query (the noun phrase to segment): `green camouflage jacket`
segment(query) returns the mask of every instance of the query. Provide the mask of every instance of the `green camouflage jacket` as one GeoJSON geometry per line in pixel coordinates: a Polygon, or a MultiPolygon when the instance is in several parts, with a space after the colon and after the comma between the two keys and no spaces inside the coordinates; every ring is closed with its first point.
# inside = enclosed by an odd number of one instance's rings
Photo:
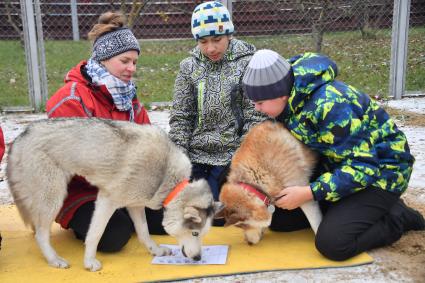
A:
{"type": "Polygon", "coordinates": [[[367,95],[348,85],[336,80],[337,72],[337,65],[328,58],[322,55],[311,53],[306,53],[294,57],[289,60],[293,68],[295,80],[291,95],[283,114],[277,119],[284,123],[294,136],[320,155],[320,164],[323,170],[317,179],[313,181],[310,185],[316,200],[337,201],[343,197],[369,187],[388,191],[400,194],[407,188],[412,169],[414,158],[410,153],[409,147],[405,136],[397,127],[386,111],[367,95]]]}

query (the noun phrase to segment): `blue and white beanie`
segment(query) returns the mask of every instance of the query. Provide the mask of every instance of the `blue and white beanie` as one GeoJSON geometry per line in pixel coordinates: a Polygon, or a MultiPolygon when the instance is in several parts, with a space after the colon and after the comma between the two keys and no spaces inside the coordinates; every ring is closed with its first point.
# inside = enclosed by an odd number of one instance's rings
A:
{"type": "Polygon", "coordinates": [[[234,33],[234,26],[230,18],[229,12],[225,6],[221,3],[216,1],[209,1],[198,5],[194,10],[192,14],[191,25],[191,30],[194,37],[197,40],[203,37],[207,36],[228,35],[234,33]]]}
{"type": "Polygon", "coordinates": [[[242,81],[243,88],[245,93],[250,100],[255,101],[267,100],[290,95],[294,84],[294,76],[292,67],[288,61],[274,51],[265,49],[263,49],[255,52],[248,65],[242,81]]]}
{"type": "Polygon", "coordinates": [[[120,28],[113,31],[104,34],[97,38],[93,45],[93,50],[91,58],[99,62],[105,60],[109,59],[115,56],[130,50],[136,50],[140,55],[140,47],[138,41],[130,29],[126,28],[120,28]]]}

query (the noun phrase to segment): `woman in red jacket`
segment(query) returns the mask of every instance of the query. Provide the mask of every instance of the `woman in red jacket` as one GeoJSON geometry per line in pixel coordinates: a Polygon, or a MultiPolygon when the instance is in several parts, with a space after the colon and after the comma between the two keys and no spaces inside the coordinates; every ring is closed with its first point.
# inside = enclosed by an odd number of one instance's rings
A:
{"type": "MultiPolygon", "coordinates": [[[[0,126],[0,163],[1,161],[5,151],[5,145],[2,129],[0,126]]],[[[0,247],[1,245],[2,238],[0,233],[0,235],[0,247]]]]}
{"type": "MultiPolygon", "coordinates": [[[[132,32],[124,26],[126,18],[120,13],[108,12],[101,15],[98,22],[88,34],[89,39],[94,41],[92,54],[89,60],[81,62],[69,71],[65,78],[65,85],[58,90],[47,102],[46,111],[49,118],[68,117],[93,117],[116,120],[124,120],[141,124],[150,123],[147,112],[136,96],[136,88],[131,78],[136,70],[136,65],[140,51],[139,43],[132,32]]],[[[64,228],[73,230],[77,238],[84,241],[94,209],[94,202],[97,196],[97,188],[91,185],[82,176],[74,176],[68,186],[68,195],[56,220],[64,228]]],[[[133,224],[125,208],[116,211],[110,220],[100,241],[98,247],[100,251],[112,252],[120,250],[128,241],[134,230],[133,224]]],[[[149,231],[155,234],[165,234],[162,225],[162,212],[146,209],[149,231]]]]}
{"type": "Polygon", "coordinates": [[[1,126],[0,129],[0,163],[1,161],[5,151],[5,146],[3,134],[1,126]]]}

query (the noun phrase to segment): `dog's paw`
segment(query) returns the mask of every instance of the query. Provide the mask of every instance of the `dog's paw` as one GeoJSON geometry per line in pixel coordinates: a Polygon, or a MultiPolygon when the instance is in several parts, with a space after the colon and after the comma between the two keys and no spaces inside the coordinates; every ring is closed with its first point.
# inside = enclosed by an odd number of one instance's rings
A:
{"type": "Polygon", "coordinates": [[[248,230],[245,230],[244,237],[245,237],[245,241],[250,245],[253,245],[258,243],[262,238],[263,234],[263,230],[261,229],[252,229],[248,230]]]}
{"type": "Polygon", "coordinates": [[[172,250],[166,247],[162,247],[158,246],[150,249],[151,250],[151,254],[155,256],[167,256],[172,254],[172,250]]]}
{"type": "Polygon", "coordinates": [[[69,268],[69,266],[68,262],[64,259],[60,257],[57,257],[52,260],[49,261],[48,264],[53,267],[57,268],[61,268],[66,269],[64,268],[69,268]]]}
{"type": "Polygon", "coordinates": [[[102,268],[102,264],[95,258],[91,258],[89,259],[85,259],[84,262],[84,267],[88,270],[92,271],[92,272],[100,270],[102,268]]]}

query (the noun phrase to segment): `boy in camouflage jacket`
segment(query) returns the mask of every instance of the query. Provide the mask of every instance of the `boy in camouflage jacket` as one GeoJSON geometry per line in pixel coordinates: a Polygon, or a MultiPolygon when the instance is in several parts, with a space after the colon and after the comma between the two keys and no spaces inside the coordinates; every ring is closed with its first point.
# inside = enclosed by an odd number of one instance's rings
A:
{"type": "Polygon", "coordinates": [[[308,227],[308,223],[299,210],[300,204],[313,199],[319,201],[325,215],[316,235],[316,247],[325,256],[334,260],[344,260],[370,249],[390,244],[398,240],[404,232],[411,230],[425,230],[425,221],[420,213],[405,205],[400,196],[407,188],[414,160],[405,137],[382,107],[354,87],[334,79],[337,75],[337,66],[331,59],[319,54],[307,53],[296,56],[287,61],[274,51],[268,50],[259,50],[253,55],[243,79],[245,93],[254,103],[256,110],[266,114],[284,124],[296,138],[318,153],[320,160],[316,173],[309,186],[296,186],[283,188],[277,199],[276,204],[279,208],[273,216],[271,230],[287,231],[290,226],[293,230],[308,227]]]}

